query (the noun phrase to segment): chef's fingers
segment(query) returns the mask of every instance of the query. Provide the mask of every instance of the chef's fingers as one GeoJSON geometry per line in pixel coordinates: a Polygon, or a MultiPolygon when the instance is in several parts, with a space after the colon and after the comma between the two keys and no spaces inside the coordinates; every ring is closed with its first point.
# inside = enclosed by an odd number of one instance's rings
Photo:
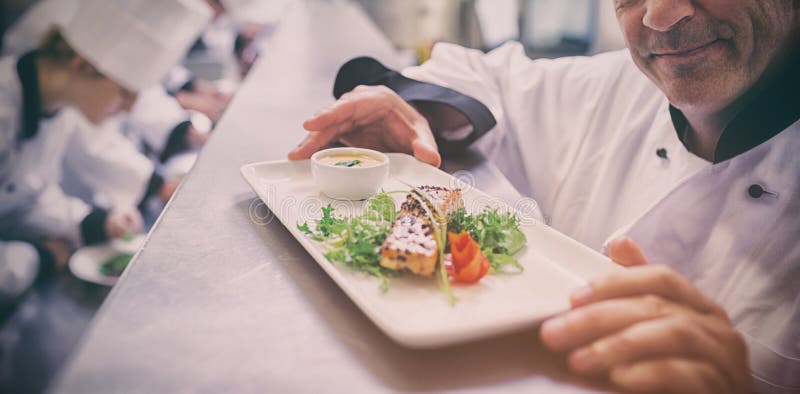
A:
{"type": "Polygon", "coordinates": [[[733,387],[726,383],[721,374],[710,364],[702,361],[682,358],[663,358],[634,363],[630,365],[615,367],[610,374],[610,381],[621,389],[629,392],[688,393],[745,393],[748,388],[733,387]]]}
{"type": "Polygon", "coordinates": [[[295,160],[308,158],[315,152],[328,146],[346,134],[350,145],[357,146],[363,143],[371,147],[386,151],[412,153],[420,160],[435,166],[441,165],[441,158],[436,147],[436,143],[427,121],[420,113],[393,91],[383,86],[360,86],[342,96],[340,100],[305,122],[304,127],[312,133],[289,154],[289,158],[295,160]],[[364,127],[370,125],[380,127],[364,127]]]}
{"type": "Polygon", "coordinates": [[[591,375],[605,372],[616,366],[625,365],[640,361],[668,357],[677,357],[704,360],[720,371],[727,381],[740,380],[748,375],[748,370],[745,355],[737,349],[744,346],[740,339],[734,337],[738,335],[729,323],[716,317],[698,314],[693,312],[685,313],[677,312],[661,318],[646,320],[592,342],[571,352],[568,358],[569,367],[577,373],[591,375]]]}
{"type": "Polygon", "coordinates": [[[329,107],[321,111],[303,123],[303,127],[309,131],[309,135],[294,149],[288,154],[289,160],[297,160],[308,159],[314,153],[331,145],[344,133],[352,130],[356,125],[372,122],[377,120],[386,113],[386,107],[390,104],[385,96],[370,93],[360,90],[345,94],[339,100],[329,107]]]}
{"type": "Polygon", "coordinates": [[[419,160],[434,166],[438,168],[441,164],[441,157],[437,150],[435,146],[431,146],[429,142],[426,141],[421,138],[416,138],[412,144],[414,156],[419,160]]]}
{"type": "Polygon", "coordinates": [[[312,154],[329,146],[336,141],[338,138],[337,134],[317,132],[310,132],[301,143],[288,154],[288,158],[291,160],[301,160],[310,158],[312,154]]]}
{"type": "Polygon", "coordinates": [[[107,238],[112,239],[121,237],[124,232],[124,229],[120,223],[119,217],[112,212],[106,218],[104,226],[107,238]]]}
{"type": "Polygon", "coordinates": [[[573,292],[571,296],[571,303],[574,308],[594,302],[615,298],[652,294],[687,306],[703,313],[710,313],[727,318],[725,311],[717,304],[704,295],[683,276],[663,265],[634,266],[620,273],[613,274],[592,281],[587,285],[573,292]]]}
{"type": "Polygon", "coordinates": [[[126,231],[129,231],[133,233],[138,233],[142,231],[143,227],[143,219],[139,211],[134,208],[126,210],[124,215],[126,227],[126,231]]]}
{"type": "Polygon", "coordinates": [[[134,208],[129,208],[116,208],[110,211],[106,218],[105,228],[107,237],[112,239],[122,237],[126,232],[135,233],[141,232],[143,225],[143,220],[139,211],[134,208]]]}
{"type": "Polygon", "coordinates": [[[608,252],[610,259],[623,266],[628,267],[644,265],[648,265],[648,261],[643,252],[631,238],[627,237],[620,237],[610,242],[608,252]]]}
{"type": "MultiPolygon", "coordinates": [[[[303,127],[310,131],[321,131],[342,133],[348,131],[355,126],[367,124],[380,120],[392,108],[406,103],[395,93],[384,86],[358,86],[352,91],[345,94],[333,104],[304,122],[303,127]]],[[[404,108],[402,112],[407,112],[404,108]]]]}
{"type": "Polygon", "coordinates": [[[68,264],[72,249],[69,242],[65,240],[57,238],[47,238],[42,243],[42,247],[48,251],[52,256],[57,268],[62,268],[68,264]]]}
{"type": "Polygon", "coordinates": [[[563,313],[544,322],[541,327],[540,334],[543,343],[550,349],[556,351],[563,351],[572,350],[640,322],[647,320],[661,318],[671,313],[685,313],[687,309],[669,302],[658,296],[638,296],[636,297],[618,298],[589,304],[563,313]]]}

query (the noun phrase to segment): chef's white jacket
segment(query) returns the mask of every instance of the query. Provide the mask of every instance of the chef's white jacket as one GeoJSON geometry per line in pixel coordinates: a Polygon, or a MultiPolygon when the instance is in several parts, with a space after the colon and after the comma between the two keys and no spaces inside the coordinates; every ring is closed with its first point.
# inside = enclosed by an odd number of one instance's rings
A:
{"type": "Polygon", "coordinates": [[[94,206],[106,209],[117,207],[136,207],[146,194],[148,183],[155,169],[151,160],[140,152],[137,144],[121,133],[122,115],[108,120],[99,125],[93,125],[75,108],[64,108],[59,113],[58,117],[69,117],[68,122],[74,129],[64,152],[61,185],[66,193],[78,197],[94,206]]]}
{"type": "Polygon", "coordinates": [[[428,63],[402,71],[405,77],[444,86],[475,98],[488,107],[497,121],[497,127],[474,144],[537,202],[552,227],[599,251],[609,240],[622,235],[630,236],[642,247],[651,262],[667,264],[689,278],[702,291],[723,305],[748,344],[751,370],[761,392],[800,387],[800,191],[800,121],[769,140],[730,159],[714,164],[691,154],[680,141],[670,116],[668,99],[636,67],[626,50],[593,57],[530,61],[520,44],[511,42],[487,54],[448,44],[437,44],[428,63]],[[775,195],[749,196],[748,189],[756,183],[775,195]]]}
{"type": "Polygon", "coordinates": [[[103,137],[91,134],[97,131],[81,123],[82,118],[73,110],[64,110],[49,118],[40,118],[37,132],[33,137],[25,139],[19,137],[23,124],[23,87],[17,72],[17,57],[0,58],[0,239],[35,239],[43,237],[56,237],[68,239],[75,244],[81,244],[80,222],[91,212],[92,207],[80,199],[66,194],[60,185],[64,169],[68,168],[88,184],[110,190],[114,189],[118,195],[134,194],[133,202],[142,197],[148,179],[153,171],[152,164],[145,160],[132,163],[130,151],[136,151],[127,140],[109,142],[109,136],[103,137]]]}
{"type": "Polygon", "coordinates": [[[166,147],[171,134],[177,125],[189,120],[189,114],[178,102],[173,96],[169,95],[163,86],[155,85],[140,91],[130,112],[120,116],[121,120],[119,127],[129,138],[146,143],[154,152],[162,152],[166,147]]]}

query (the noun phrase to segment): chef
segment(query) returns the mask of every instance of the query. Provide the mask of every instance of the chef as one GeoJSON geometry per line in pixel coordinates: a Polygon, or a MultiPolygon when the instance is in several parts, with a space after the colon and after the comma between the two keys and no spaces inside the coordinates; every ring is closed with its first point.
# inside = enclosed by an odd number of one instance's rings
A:
{"type": "MultiPolygon", "coordinates": [[[[106,120],[100,125],[92,126],[77,112],[74,117],[77,122],[88,127],[77,127],[65,154],[64,176],[61,183],[67,193],[106,207],[111,203],[124,203],[145,206],[151,197],[158,196],[162,205],[170,196],[179,181],[164,178],[161,165],[177,154],[203,145],[208,136],[207,130],[196,127],[202,117],[183,108],[176,95],[169,95],[160,82],[138,92],[136,101],[130,110],[106,120]],[[153,158],[153,163],[139,151],[140,147],[153,158]]],[[[53,26],[63,25],[69,21],[80,4],[80,0],[38,0],[3,35],[3,54],[20,56],[35,49],[53,26]]],[[[217,98],[209,98],[209,105],[216,106],[217,98]]],[[[208,82],[192,79],[198,87],[208,82]]],[[[183,95],[189,94],[189,90],[176,88],[183,95]]],[[[203,103],[198,95],[193,101],[203,103]]],[[[177,64],[170,71],[177,69],[183,69],[177,64]]],[[[181,82],[183,89],[190,84],[181,82]]],[[[64,116],[67,111],[60,111],[60,116],[64,116]]]]}
{"type": "Polygon", "coordinates": [[[63,251],[80,244],[98,242],[141,229],[141,217],[133,207],[119,207],[109,210],[94,208],[64,192],[59,185],[65,151],[76,128],[71,116],[54,116],[65,107],[76,107],[91,123],[98,123],[120,111],[131,107],[139,90],[155,84],[183,55],[209,19],[211,10],[200,0],[173,0],[161,2],[110,0],[84,0],[68,23],[48,35],[39,49],[17,58],[9,57],[0,60],[0,198],[0,249],[10,245],[25,259],[16,260],[16,254],[0,250],[0,271],[16,264],[34,265],[29,252],[13,241],[24,241],[45,247],[51,254],[63,256],[63,251]]]}
{"type": "Polygon", "coordinates": [[[342,66],[334,88],[338,101],[303,124],[310,134],[288,157],[300,160],[334,142],[410,153],[434,166],[440,163],[440,153],[473,145],[498,164],[526,194],[536,199],[552,227],[632,268],[618,275],[595,279],[573,293],[570,310],[543,323],[539,334],[547,348],[566,353],[568,366],[577,374],[607,377],[619,390],[637,392],[779,392],[800,390],[800,75],[800,4],[788,0],[694,1],[672,0],[616,0],[616,13],[629,50],[590,57],[530,61],[519,44],[509,43],[487,54],[447,44],[437,45],[429,62],[397,73],[368,58],[355,59],[342,66]]]}

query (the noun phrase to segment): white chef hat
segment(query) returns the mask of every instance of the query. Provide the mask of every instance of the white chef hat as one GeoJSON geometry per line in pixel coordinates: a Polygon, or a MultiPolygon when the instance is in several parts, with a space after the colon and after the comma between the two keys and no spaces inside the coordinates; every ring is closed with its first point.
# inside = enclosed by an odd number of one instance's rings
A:
{"type": "Polygon", "coordinates": [[[103,74],[130,90],[138,91],[159,82],[171,67],[176,65],[209,22],[212,12],[206,3],[201,0],[82,0],[71,20],[62,27],[62,33],[69,44],[103,74]]]}
{"type": "Polygon", "coordinates": [[[258,25],[267,25],[276,23],[283,13],[286,7],[291,4],[289,0],[271,0],[267,1],[259,0],[220,0],[227,14],[228,13],[235,22],[240,24],[247,23],[252,23],[258,25]]]}

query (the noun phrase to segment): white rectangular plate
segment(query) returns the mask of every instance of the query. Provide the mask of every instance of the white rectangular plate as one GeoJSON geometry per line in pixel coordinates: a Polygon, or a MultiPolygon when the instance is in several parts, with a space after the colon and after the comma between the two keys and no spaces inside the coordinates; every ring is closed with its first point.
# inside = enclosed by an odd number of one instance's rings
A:
{"type": "MultiPolygon", "coordinates": [[[[241,167],[241,174],[261,199],[317,262],[366,315],[391,338],[404,345],[417,348],[437,347],[509,332],[535,325],[547,317],[567,309],[569,293],[590,278],[620,269],[602,255],[537,221],[521,215],[521,228],[528,240],[526,247],[515,256],[525,268],[524,273],[487,275],[478,284],[453,286],[458,301],[453,307],[433,277],[419,277],[409,274],[390,279],[389,290],[383,294],[378,278],[354,271],[345,266],[327,261],[319,245],[297,229],[297,225],[321,217],[320,208],[332,202],[337,215],[359,213],[364,203],[331,200],[320,193],[312,178],[309,160],[254,163],[241,167]]],[[[514,209],[442,171],[403,154],[390,154],[390,175],[383,187],[385,191],[409,189],[408,184],[462,187],[467,212],[477,212],[487,205],[507,210],[514,209]]],[[[405,198],[405,194],[393,194],[398,205],[405,198]]]]}

